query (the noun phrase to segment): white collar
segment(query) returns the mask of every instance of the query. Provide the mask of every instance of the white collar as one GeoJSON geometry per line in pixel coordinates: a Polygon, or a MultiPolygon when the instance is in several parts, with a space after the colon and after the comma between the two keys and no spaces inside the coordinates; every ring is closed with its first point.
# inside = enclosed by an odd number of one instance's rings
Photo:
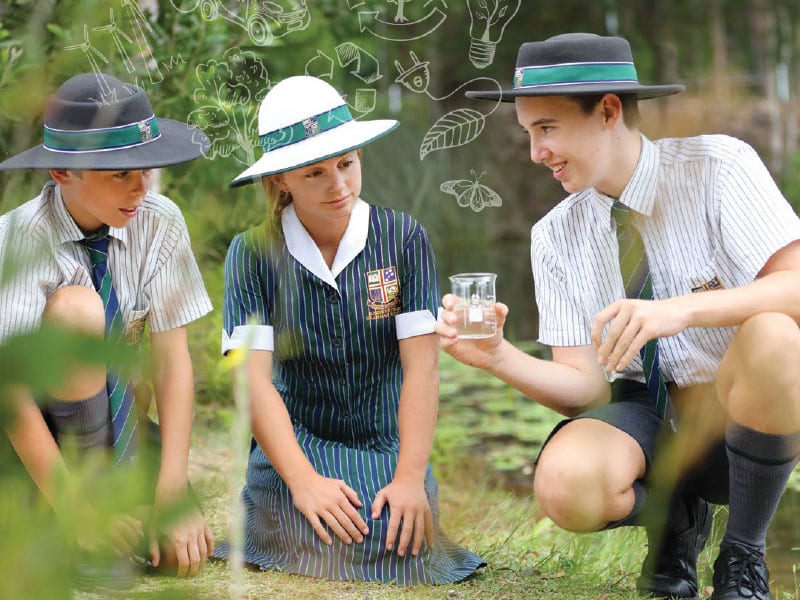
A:
{"type": "Polygon", "coordinates": [[[338,290],[335,278],[365,248],[369,226],[369,205],[359,198],[356,202],[351,213],[345,232],[339,244],[332,268],[328,268],[317,245],[303,225],[297,215],[293,204],[289,204],[282,212],[282,228],[287,247],[291,255],[307,269],[316,276],[338,290]]]}

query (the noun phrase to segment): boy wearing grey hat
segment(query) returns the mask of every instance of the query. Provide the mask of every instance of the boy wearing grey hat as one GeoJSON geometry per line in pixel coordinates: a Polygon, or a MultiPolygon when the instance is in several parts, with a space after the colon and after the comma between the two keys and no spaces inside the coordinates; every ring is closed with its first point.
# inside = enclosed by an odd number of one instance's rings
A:
{"type": "MultiPolygon", "coordinates": [[[[800,387],[796,384],[800,350],[800,222],[751,146],[723,134],[650,141],[638,131],[638,100],[680,92],[680,85],[647,86],[639,83],[627,40],[574,32],[520,47],[512,90],[467,92],[468,97],[515,102],[519,124],[530,137],[531,161],[543,164],[570,195],[532,227],[531,256],[540,321],[540,340],[552,347],[552,361],[539,360],[518,350],[499,334],[487,340],[459,340],[452,325],[454,298],[445,295],[443,321],[436,326],[444,349],[461,361],[487,370],[541,403],[570,417],[555,428],[539,454],[533,490],[542,511],[563,528],[578,532],[642,523],[648,528],[649,551],[636,587],[653,597],[696,598],[698,589],[696,561],[711,528],[711,503],[729,504],[729,520],[714,567],[714,600],[771,599],[764,556],[766,531],[800,452],[800,387]]],[[[498,325],[503,322],[509,308],[497,303],[498,325]]]]}
{"type": "MultiPolygon", "coordinates": [[[[155,460],[154,489],[148,493],[154,521],[185,499],[189,490],[187,472],[193,398],[192,366],[187,343],[186,325],[212,309],[191,248],[185,223],[178,207],[164,196],[148,191],[149,170],[199,158],[208,142],[202,133],[177,121],[156,118],[144,91],[107,75],[89,73],[70,78],[50,97],[44,115],[44,143],[0,163],[0,169],[46,169],[51,177],[39,196],[0,217],[0,253],[6,266],[15,262],[23,266],[14,273],[3,273],[0,291],[0,341],[37,329],[43,321],[116,342],[136,343],[148,323],[153,362],[153,385],[160,423],[161,450],[155,460]]],[[[70,463],[62,451],[66,445],[76,448],[78,460],[92,452],[119,467],[141,462],[153,424],[137,413],[132,380],[112,368],[80,363],[70,377],[39,399],[22,387],[8,389],[17,411],[8,435],[24,466],[49,502],[56,507],[55,481],[70,463]]],[[[137,515],[125,514],[114,517],[104,543],[109,546],[108,556],[146,554],[153,566],[175,566],[179,575],[194,575],[213,549],[213,537],[197,505],[166,526],[161,544],[137,515]]],[[[87,559],[75,561],[78,586],[122,587],[132,582],[132,572],[117,561],[101,567],[87,559]]]]}

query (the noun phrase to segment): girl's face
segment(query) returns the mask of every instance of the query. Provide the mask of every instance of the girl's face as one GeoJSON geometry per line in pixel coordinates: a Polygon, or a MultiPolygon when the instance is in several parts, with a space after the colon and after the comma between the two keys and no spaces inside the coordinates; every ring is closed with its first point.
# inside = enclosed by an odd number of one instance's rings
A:
{"type": "Polygon", "coordinates": [[[291,194],[293,204],[299,218],[306,228],[330,227],[330,221],[344,219],[345,225],[360,194],[362,184],[359,152],[355,150],[345,154],[272,176],[272,180],[282,190],[291,194]]]}

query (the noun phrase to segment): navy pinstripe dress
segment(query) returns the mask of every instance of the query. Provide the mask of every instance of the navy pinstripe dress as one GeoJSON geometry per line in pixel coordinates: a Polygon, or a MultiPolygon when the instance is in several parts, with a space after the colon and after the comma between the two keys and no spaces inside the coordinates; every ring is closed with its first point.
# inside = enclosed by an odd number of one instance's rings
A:
{"type": "MultiPolygon", "coordinates": [[[[465,579],[484,563],[480,557],[454,544],[440,531],[436,481],[429,466],[424,484],[436,523],[434,548],[426,545],[417,557],[385,551],[389,509],[384,508],[380,521],[371,521],[371,501],[392,479],[399,451],[398,414],[401,372],[398,338],[432,331],[432,320],[440,299],[433,254],[425,230],[406,214],[358,202],[331,271],[322,268],[316,247],[289,206],[283,213],[283,234],[270,241],[263,226],[238,235],[231,244],[226,261],[223,346],[234,347],[247,335],[252,348],[273,349],[274,383],[290,414],[298,443],[319,474],[343,480],[356,491],[364,506],[357,510],[371,529],[364,542],[345,545],[334,535],[331,547],[321,542],[304,516],[294,507],[289,490],[260,447],[253,440],[242,498],[246,510],[245,561],[258,567],[335,580],[383,581],[406,585],[422,583],[441,584],[465,579]],[[341,246],[351,251],[340,264],[341,246]]],[[[214,556],[227,559],[229,548],[222,543],[214,556]]]]}

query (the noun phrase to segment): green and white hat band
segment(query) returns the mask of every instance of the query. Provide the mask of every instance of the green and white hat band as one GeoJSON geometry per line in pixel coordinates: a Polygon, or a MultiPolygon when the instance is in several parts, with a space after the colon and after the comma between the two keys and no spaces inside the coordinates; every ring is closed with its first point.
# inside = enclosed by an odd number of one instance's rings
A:
{"type": "Polygon", "coordinates": [[[161,134],[158,121],[154,115],[147,119],[127,125],[114,127],[82,130],[64,130],[56,129],[45,126],[43,144],[46,149],[61,152],[94,152],[108,150],[115,150],[143,145],[160,138],[161,134]]]}
{"type": "Polygon", "coordinates": [[[299,142],[316,136],[323,132],[331,130],[343,124],[353,120],[352,116],[347,105],[344,104],[323,113],[315,115],[293,124],[260,136],[259,138],[264,152],[267,153],[299,142]]]}
{"type": "Polygon", "coordinates": [[[610,83],[638,83],[638,76],[633,63],[623,62],[585,62],[581,63],[569,63],[550,65],[524,67],[516,68],[514,78],[514,89],[532,88],[538,86],[569,85],[577,84],[610,83]]]}

